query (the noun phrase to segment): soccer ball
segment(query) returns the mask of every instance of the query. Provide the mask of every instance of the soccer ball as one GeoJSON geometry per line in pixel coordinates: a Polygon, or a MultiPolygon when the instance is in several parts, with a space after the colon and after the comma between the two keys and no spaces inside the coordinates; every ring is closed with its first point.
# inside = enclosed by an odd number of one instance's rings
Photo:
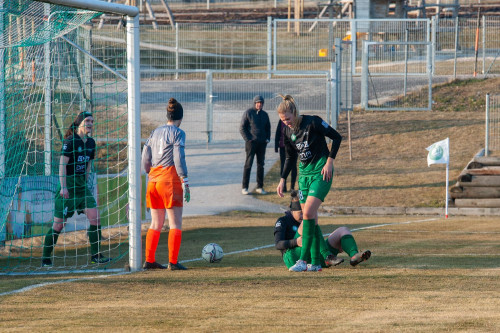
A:
{"type": "Polygon", "coordinates": [[[206,245],[205,245],[202,251],[201,255],[203,259],[210,263],[216,263],[221,261],[224,255],[222,248],[217,244],[215,243],[210,243],[206,245]]]}

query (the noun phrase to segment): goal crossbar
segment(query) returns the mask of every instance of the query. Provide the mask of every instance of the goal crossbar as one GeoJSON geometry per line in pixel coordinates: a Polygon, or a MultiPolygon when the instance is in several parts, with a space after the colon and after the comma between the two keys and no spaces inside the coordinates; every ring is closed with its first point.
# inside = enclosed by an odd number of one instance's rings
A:
{"type": "Polygon", "coordinates": [[[35,0],[35,1],[57,5],[69,7],[90,10],[106,13],[124,15],[132,17],[136,17],[139,13],[139,9],[137,7],[133,6],[101,1],[95,0],[35,0]]]}

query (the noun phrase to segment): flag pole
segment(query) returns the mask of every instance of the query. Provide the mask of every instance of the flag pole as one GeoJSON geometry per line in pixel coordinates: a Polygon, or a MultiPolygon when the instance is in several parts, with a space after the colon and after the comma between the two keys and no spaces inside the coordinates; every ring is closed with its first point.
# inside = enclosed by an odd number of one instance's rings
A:
{"type": "Polygon", "coordinates": [[[445,219],[449,218],[448,217],[448,207],[449,195],[448,186],[449,180],[448,182],[449,176],[449,162],[447,162],[446,165],[446,189],[445,214],[445,219]]]}

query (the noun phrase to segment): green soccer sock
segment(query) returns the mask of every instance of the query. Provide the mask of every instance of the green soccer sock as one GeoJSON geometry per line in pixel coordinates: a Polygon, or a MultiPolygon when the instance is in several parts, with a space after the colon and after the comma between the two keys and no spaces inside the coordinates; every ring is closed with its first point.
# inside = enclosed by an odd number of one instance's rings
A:
{"type": "Polygon", "coordinates": [[[313,241],[315,229],[315,219],[304,219],[302,225],[303,225],[302,236],[302,245],[300,259],[301,260],[307,261],[308,257],[309,259],[311,255],[311,248],[313,241]]]}
{"type": "Polygon", "coordinates": [[[100,225],[98,226],[94,225],[90,225],[87,231],[88,236],[92,255],[95,255],[99,253],[101,236],[101,230],[100,225]]]}
{"type": "Polygon", "coordinates": [[[45,237],[42,258],[50,258],[53,250],[54,246],[57,242],[60,232],[56,231],[52,228],[50,228],[45,237]]]}
{"type": "Polygon", "coordinates": [[[320,245],[322,242],[324,245],[324,240],[320,231],[319,236],[317,231],[319,227],[318,225],[315,225],[315,229],[314,227],[315,233],[312,241],[311,252],[311,264],[314,265],[320,265],[321,267],[322,256],[321,258],[320,245]]]}
{"type": "Polygon", "coordinates": [[[320,241],[319,246],[319,250],[322,258],[325,258],[332,253],[327,245],[327,240],[324,239],[321,229],[319,225],[316,225],[316,230],[315,237],[317,237],[320,241]]]}
{"type": "Polygon", "coordinates": [[[343,250],[344,251],[351,257],[355,255],[358,251],[357,245],[352,235],[344,235],[341,239],[341,246],[343,250]]]}

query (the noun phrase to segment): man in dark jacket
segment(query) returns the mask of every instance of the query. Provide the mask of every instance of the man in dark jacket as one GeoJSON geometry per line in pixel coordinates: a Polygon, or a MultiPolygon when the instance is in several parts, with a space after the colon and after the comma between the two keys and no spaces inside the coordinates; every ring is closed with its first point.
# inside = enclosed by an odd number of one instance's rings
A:
{"type": "Polygon", "coordinates": [[[257,187],[256,192],[260,194],[268,194],[263,188],[264,173],[265,155],[267,145],[270,141],[271,126],[268,114],[262,109],[264,104],[264,98],[258,94],[253,100],[254,106],[244,112],[240,127],[240,132],[245,142],[245,147],[246,157],[243,174],[242,187],[242,194],[246,195],[250,193],[248,191],[251,169],[255,155],[257,158],[257,187]]]}

